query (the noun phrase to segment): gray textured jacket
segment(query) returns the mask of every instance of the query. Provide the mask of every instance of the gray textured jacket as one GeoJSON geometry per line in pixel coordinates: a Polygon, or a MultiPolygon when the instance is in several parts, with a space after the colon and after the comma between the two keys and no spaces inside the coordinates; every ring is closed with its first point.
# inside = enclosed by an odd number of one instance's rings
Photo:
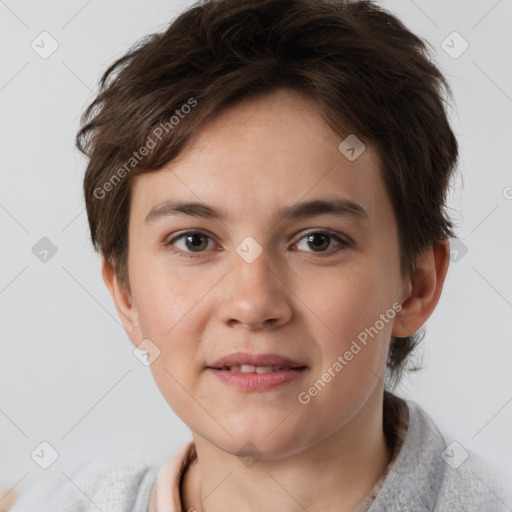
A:
{"type": "MultiPolygon", "coordinates": [[[[412,401],[406,401],[409,413],[409,424],[403,445],[375,500],[367,512],[512,512],[512,480],[498,475],[494,468],[476,454],[467,451],[460,445],[441,434],[431,419],[419,405],[412,401]]],[[[115,463],[106,460],[92,462],[70,474],[68,479],[63,475],[41,483],[22,496],[9,512],[116,512],[147,512],[150,492],[159,470],[158,466],[140,466],[119,461],[115,463]]],[[[339,509],[334,504],[332,511],[339,509]]]]}

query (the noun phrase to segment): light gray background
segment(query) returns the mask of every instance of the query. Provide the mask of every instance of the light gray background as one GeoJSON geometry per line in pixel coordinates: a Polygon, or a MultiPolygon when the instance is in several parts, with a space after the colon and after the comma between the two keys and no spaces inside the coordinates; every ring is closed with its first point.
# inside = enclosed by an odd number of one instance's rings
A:
{"type": "MultiPolygon", "coordinates": [[[[100,275],[100,260],[91,247],[81,190],[85,160],[73,147],[79,116],[93,98],[98,79],[107,66],[145,34],[162,30],[188,3],[162,0],[140,1],[59,0],[52,2],[0,0],[0,31],[2,54],[0,73],[1,184],[0,193],[1,256],[0,267],[0,488],[22,491],[48,475],[60,473],[89,458],[134,455],[150,462],[162,462],[175,448],[191,438],[188,428],[174,415],[154,384],[149,370],[136,359],[100,275]],[[60,456],[49,469],[43,470],[31,459],[31,452],[45,440],[57,450],[60,456]],[[60,46],[48,59],[42,59],[30,46],[42,31],[48,31],[60,46]],[[59,248],[57,254],[44,264],[32,252],[33,245],[46,236],[59,248]]],[[[426,369],[404,381],[398,392],[420,404],[446,433],[454,436],[462,446],[481,454],[503,471],[512,474],[512,325],[512,235],[512,179],[511,164],[512,78],[510,62],[512,7],[511,0],[450,0],[381,1],[413,31],[429,40],[435,48],[436,61],[453,86],[456,102],[451,118],[461,149],[460,177],[455,181],[450,201],[460,238],[469,252],[451,264],[440,304],[428,322],[420,358],[426,369]],[[440,45],[455,30],[469,43],[469,48],[455,60],[440,45]]]]}

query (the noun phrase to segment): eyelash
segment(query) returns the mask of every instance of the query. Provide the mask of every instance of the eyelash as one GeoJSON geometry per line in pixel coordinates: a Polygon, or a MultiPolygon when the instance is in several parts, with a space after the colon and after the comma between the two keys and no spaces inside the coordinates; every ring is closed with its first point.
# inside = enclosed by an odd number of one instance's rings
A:
{"type": "MultiPolygon", "coordinates": [[[[330,251],[305,251],[315,254],[325,254],[329,255],[336,254],[342,250],[351,246],[349,242],[340,237],[337,232],[326,229],[311,231],[304,234],[294,245],[295,245],[303,239],[311,235],[318,234],[323,234],[329,236],[341,245],[338,248],[330,251]]],[[[205,236],[211,240],[213,239],[206,233],[196,230],[192,230],[184,232],[173,238],[164,242],[163,244],[167,249],[181,257],[186,257],[191,258],[202,254],[207,251],[195,252],[186,252],[180,249],[176,250],[171,247],[177,241],[187,236],[196,235],[196,234],[205,236]]]]}

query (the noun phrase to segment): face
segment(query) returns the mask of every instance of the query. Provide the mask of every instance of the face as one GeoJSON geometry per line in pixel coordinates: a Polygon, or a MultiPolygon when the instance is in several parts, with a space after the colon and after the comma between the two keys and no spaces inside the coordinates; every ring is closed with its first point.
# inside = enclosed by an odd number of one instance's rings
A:
{"type": "MultiPolygon", "coordinates": [[[[131,283],[130,336],[135,345],[148,338],[160,352],[149,368],[166,401],[193,432],[229,453],[238,453],[246,443],[253,443],[265,457],[279,458],[307,449],[343,428],[371,398],[382,391],[386,360],[398,305],[403,302],[408,289],[400,274],[397,224],[380,173],[378,156],[371,144],[352,162],[338,148],[342,139],[332,132],[311,103],[292,91],[280,90],[269,96],[238,105],[211,121],[178,158],[158,171],[137,177],[133,187],[129,228],[128,269],[131,283]],[[217,360],[238,352],[259,356],[271,354],[290,360],[297,369],[278,370],[274,374],[258,373],[250,365],[242,369],[219,370],[217,360]],[[199,203],[202,208],[172,209],[176,202],[199,203]],[[313,201],[325,201],[339,208],[311,206],[299,208],[313,201]]],[[[228,362],[228,366],[241,366],[244,362],[243,358],[228,362]]],[[[272,360],[261,360],[259,366],[275,366],[272,360]]]]}

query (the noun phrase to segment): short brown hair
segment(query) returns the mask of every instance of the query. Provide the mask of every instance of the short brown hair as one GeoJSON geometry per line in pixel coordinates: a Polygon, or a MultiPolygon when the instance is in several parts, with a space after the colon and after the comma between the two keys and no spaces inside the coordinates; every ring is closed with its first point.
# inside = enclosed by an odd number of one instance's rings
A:
{"type": "MultiPolygon", "coordinates": [[[[89,159],[84,180],[84,193],[93,246],[115,270],[121,284],[130,290],[127,265],[129,208],[132,180],[141,173],[157,170],[175,158],[207,121],[227,107],[248,98],[269,93],[279,88],[289,88],[315,101],[323,118],[342,138],[353,133],[361,140],[374,143],[380,159],[382,175],[393,206],[398,226],[402,275],[412,276],[417,255],[442,239],[455,236],[445,210],[448,185],[458,157],[458,145],[447,118],[445,93],[453,98],[448,82],[430,58],[427,49],[428,42],[411,33],[395,16],[370,1],[314,0],[211,0],[196,3],[177,17],[164,32],[151,34],[139,41],[105,71],[101,79],[98,95],[83,113],[75,144],[89,159]]],[[[387,364],[388,374],[397,384],[404,369],[407,358],[421,339],[417,333],[407,338],[392,338],[387,364]]]]}

